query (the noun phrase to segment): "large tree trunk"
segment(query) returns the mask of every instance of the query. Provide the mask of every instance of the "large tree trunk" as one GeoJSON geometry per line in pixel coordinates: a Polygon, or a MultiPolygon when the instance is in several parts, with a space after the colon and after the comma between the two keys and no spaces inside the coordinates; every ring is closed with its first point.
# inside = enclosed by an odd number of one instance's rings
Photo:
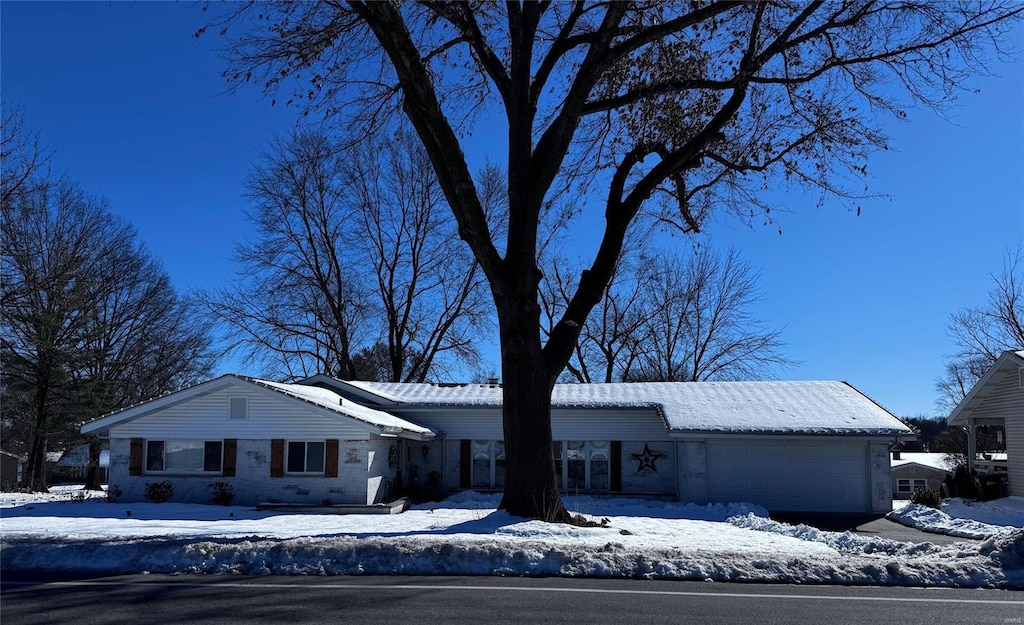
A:
{"type": "Polygon", "coordinates": [[[36,427],[30,446],[22,483],[23,487],[35,492],[47,492],[46,465],[46,457],[47,439],[44,428],[36,427]]]}
{"type": "Polygon", "coordinates": [[[38,376],[34,401],[35,419],[22,485],[29,490],[36,492],[47,492],[46,467],[47,437],[48,420],[47,416],[48,376],[38,376]]]}
{"type": "Polygon", "coordinates": [[[569,522],[570,516],[562,502],[554,469],[551,427],[551,397],[553,378],[544,363],[540,340],[540,309],[535,296],[526,289],[517,293],[496,295],[501,341],[503,385],[503,423],[506,460],[506,485],[500,507],[512,515],[539,519],[551,522],[569,522]]]}

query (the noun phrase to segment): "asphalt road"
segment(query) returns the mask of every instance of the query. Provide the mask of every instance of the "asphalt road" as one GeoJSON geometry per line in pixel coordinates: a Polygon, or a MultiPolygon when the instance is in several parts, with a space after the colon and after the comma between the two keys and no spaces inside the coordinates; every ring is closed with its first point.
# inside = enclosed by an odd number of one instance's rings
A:
{"type": "Polygon", "coordinates": [[[248,625],[318,623],[375,624],[387,623],[488,625],[497,623],[640,624],[830,623],[835,624],[919,623],[1000,624],[1024,623],[1024,594],[1011,591],[782,585],[545,578],[450,577],[253,577],[140,575],[97,578],[67,577],[29,577],[6,573],[0,581],[0,617],[4,625],[68,623],[78,625],[121,623],[244,623],[248,625]]]}

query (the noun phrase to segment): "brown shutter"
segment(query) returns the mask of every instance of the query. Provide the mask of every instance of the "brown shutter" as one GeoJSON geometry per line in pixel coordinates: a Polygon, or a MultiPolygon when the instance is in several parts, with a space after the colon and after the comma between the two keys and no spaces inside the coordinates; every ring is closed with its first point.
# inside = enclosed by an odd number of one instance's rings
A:
{"type": "Polygon", "coordinates": [[[237,439],[224,439],[223,444],[223,454],[222,477],[236,477],[236,471],[237,439]]]}
{"type": "Polygon", "coordinates": [[[325,447],[325,477],[338,477],[339,461],[339,439],[327,439],[325,447]]]}
{"type": "Polygon", "coordinates": [[[467,439],[460,440],[460,488],[466,489],[470,488],[471,476],[471,447],[472,441],[467,439]]]}
{"type": "Polygon", "coordinates": [[[611,491],[618,492],[622,491],[622,445],[621,441],[611,441],[610,446],[610,483],[611,491]]]}
{"type": "Polygon", "coordinates": [[[270,468],[270,477],[284,477],[284,451],[285,443],[284,439],[271,439],[271,445],[270,468]]]}
{"type": "Polygon", "coordinates": [[[129,475],[134,476],[142,475],[143,461],[143,438],[132,438],[130,441],[129,468],[129,475]]]}

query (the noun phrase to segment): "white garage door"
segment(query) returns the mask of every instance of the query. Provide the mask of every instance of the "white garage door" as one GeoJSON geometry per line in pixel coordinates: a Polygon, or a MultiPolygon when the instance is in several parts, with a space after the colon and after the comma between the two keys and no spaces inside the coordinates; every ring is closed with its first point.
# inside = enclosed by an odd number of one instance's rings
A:
{"type": "Polygon", "coordinates": [[[744,440],[710,440],[706,443],[708,499],[712,502],[752,502],[774,511],[871,512],[867,442],[837,440],[825,441],[748,439],[744,440]]]}

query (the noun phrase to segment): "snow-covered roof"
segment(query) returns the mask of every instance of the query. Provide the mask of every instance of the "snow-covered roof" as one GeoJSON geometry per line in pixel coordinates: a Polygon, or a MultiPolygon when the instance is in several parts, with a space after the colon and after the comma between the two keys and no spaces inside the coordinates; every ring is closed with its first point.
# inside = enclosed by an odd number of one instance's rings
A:
{"type": "MultiPolygon", "coordinates": [[[[753,382],[710,382],[579,384],[560,384],[555,386],[551,405],[556,408],[597,407],[619,408],[644,407],[660,410],[671,431],[832,434],[909,435],[912,430],[884,408],[847,383],[836,381],[757,381],[753,382]]],[[[501,406],[502,390],[499,385],[483,384],[451,385],[357,382],[347,381],[342,383],[375,395],[387,402],[409,406],[501,406]]]]}
{"type": "Polygon", "coordinates": [[[894,468],[909,464],[917,464],[945,471],[949,471],[951,468],[947,454],[941,453],[919,452],[899,452],[900,458],[891,460],[891,467],[894,468]]]}
{"type": "Polygon", "coordinates": [[[325,388],[305,385],[280,383],[252,378],[244,378],[254,383],[301,400],[306,401],[339,413],[354,419],[389,430],[403,430],[425,435],[432,435],[435,433],[430,429],[381,411],[366,407],[345,399],[335,392],[325,388]]]}
{"type": "Polygon", "coordinates": [[[343,416],[378,428],[384,433],[397,433],[402,432],[429,438],[436,434],[433,430],[387,413],[357,404],[328,389],[305,385],[279,383],[233,374],[227,374],[132,406],[97,418],[82,424],[81,431],[87,434],[101,434],[109,430],[111,426],[140,417],[154,410],[166,408],[200,395],[221,389],[228,385],[254,385],[271,392],[278,393],[296,401],[302,401],[343,416]]]}
{"type": "MultiPolygon", "coordinates": [[[[89,444],[82,444],[68,450],[61,455],[57,452],[59,458],[56,462],[58,466],[87,466],[89,461],[89,444]]],[[[100,453],[99,467],[109,467],[109,450],[103,448],[100,453]]]]}

